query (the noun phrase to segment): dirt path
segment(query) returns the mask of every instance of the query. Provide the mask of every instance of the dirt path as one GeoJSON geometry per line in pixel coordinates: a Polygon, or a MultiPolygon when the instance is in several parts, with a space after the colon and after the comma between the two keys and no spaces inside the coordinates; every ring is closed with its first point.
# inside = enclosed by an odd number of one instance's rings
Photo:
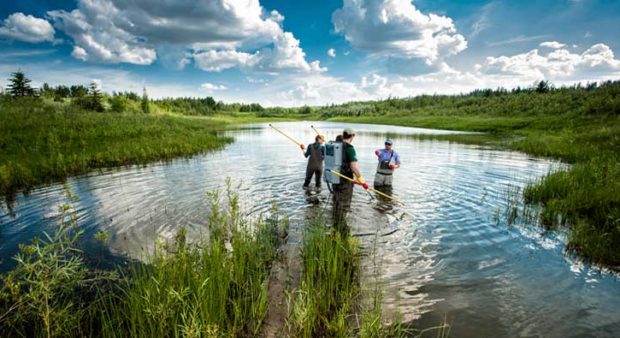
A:
{"type": "Polygon", "coordinates": [[[282,256],[274,264],[271,271],[269,287],[268,291],[269,303],[261,337],[289,337],[290,333],[287,324],[287,319],[292,306],[292,300],[294,293],[300,282],[302,267],[298,242],[291,240],[290,235],[286,243],[282,248],[282,256]]]}

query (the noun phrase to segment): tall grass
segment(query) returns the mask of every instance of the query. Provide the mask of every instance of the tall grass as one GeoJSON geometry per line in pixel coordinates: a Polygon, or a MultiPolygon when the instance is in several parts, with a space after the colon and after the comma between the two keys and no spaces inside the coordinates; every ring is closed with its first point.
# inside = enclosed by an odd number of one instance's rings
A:
{"type": "Polygon", "coordinates": [[[276,255],[278,244],[278,219],[251,225],[239,217],[237,195],[230,195],[228,213],[222,213],[218,210],[219,194],[212,194],[214,210],[209,220],[210,236],[207,243],[195,245],[188,244],[184,230],[179,232],[173,245],[168,246],[160,243],[149,265],[133,267],[127,277],[123,293],[116,299],[112,298],[102,310],[101,318],[105,318],[103,329],[104,336],[192,337],[207,336],[256,336],[260,330],[266,313],[268,301],[267,289],[270,266],[276,255]]]}
{"type": "Polygon", "coordinates": [[[357,238],[342,234],[339,230],[333,228],[327,229],[322,219],[316,219],[304,232],[301,250],[303,270],[299,287],[293,293],[293,305],[288,324],[291,337],[361,337],[365,338],[394,337],[421,337],[430,334],[439,337],[448,337],[450,325],[444,324],[422,330],[409,327],[402,322],[398,313],[392,318],[385,318],[382,306],[383,293],[380,273],[376,262],[382,258],[376,256],[376,243],[370,253],[363,250],[357,238]],[[363,278],[361,260],[363,256],[373,260],[375,267],[370,278],[363,278]],[[368,285],[362,286],[363,279],[368,285]]]}
{"type": "Polygon", "coordinates": [[[327,234],[324,226],[317,222],[304,232],[302,251],[303,269],[300,286],[296,293],[292,319],[292,325],[295,336],[306,337],[324,336],[337,337],[348,337],[352,335],[350,324],[359,295],[359,244],[354,238],[342,235],[337,230],[327,234]]]}
{"type": "Polygon", "coordinates": [[[547,228],[551,229],[561,226],[569,225],[572,230],[569,235],[569,248],[584,254],[590,260],[597,263],[603,263],[611,266],[620,269],[620,220],[620,162],[610,157],[594,158],[586,162],[576,164],[569,172],[562,171],[551,173],[526,189],[525,194],[526,201],[533,203],[539,203],[545,206],[541,214],[541,223],[547,228]]]}
{"type": "Polygon", "coordinates": [[[220,148],[232,139],[218,136],[215,131],[222,127],[224,123],[203,119],[190,119],[167,115],[156,115],[89,112],[65,103],[23,99],[21,100],[0,100],[0,195],[6,196],[14,193],[20,189],[27,189],[43,183],[59,180],[97,168],[145,163],[156,160],[167,160],[180,156],[187,156],[203,151],[220,148]]]}
{"type": "Polygon", "coordinates": [[[294,294],[294,304],[289,324],[293,337],[349,337],[353,336],[372,337],[402,336],[407,332],[398,325],[386,327],[383,322],[381,302],[382,293],[378,283],[373,288],[365,290],[360,285],[361,271],[361,250],[359,241],[353,237],[345,235],[333,228],[329,232],[321,220],[317,219],[304,233],[301,251],[303,268],[300,285],[294,294]]]}
{"type": "Polygon", "coordinates": [[[218,193],[211,194],[212,213],[209,219],[210,236],[207,242],[189,243],[185,230],[180,229],[173,243],[159,241],[156,250],[146,264],[133,264],[119,273],[89,270],[77,248],[77,240],[81,234],[73,217],[69,227],[65,221],[47,241],[36,241],[21,248],[22,253],[17,256],[17,267],[0,280],[0,331],[7,336],[39,336],[166,337],[188,337],[255,336],[260,331],[268,304],[267,290],[270,267],[278,252],[280,220],[275,216],[268,220],[249,223],[240,215],[238,196],[229,189],[225,199],[218,193]]]}

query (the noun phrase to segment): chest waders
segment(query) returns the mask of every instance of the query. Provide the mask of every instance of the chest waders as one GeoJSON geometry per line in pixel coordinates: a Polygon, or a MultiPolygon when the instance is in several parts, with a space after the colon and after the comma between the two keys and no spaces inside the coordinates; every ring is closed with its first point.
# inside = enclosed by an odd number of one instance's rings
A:
{"type": "Polygon", "coordinates": [[[390,162],[391,164],[394,155],[394,151],[391,151],[391,155],[389,159],[379,161],[376,172],[379,174],[386,176],[389,176],[393,174],[394,170],[389,168],[390,162]]]}
{"type": "Polygon", "coordinates": [[[323,155],[321,151],[321,143],[314,143],[309,146],[310,155],[308,161],[305,180],[303,187],[307,188],[313,176],[315,176],[315,184],[317,189],[320,189],[321,185],[321,176],[323,172],[323,155]]]}

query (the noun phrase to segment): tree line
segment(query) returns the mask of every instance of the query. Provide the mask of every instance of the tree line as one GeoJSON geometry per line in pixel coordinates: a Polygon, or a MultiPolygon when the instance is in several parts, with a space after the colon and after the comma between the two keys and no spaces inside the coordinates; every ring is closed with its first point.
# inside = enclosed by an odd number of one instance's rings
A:
{"type": "Polygon", "coordinates": [[[98,84],[94,81],[87,86],[81,85],[63,85],[51,86],[45,82],[40,88],[35,88],[31,86],[31,81],[22,70],[18,70],[11,74],[6,92],[0,92],[0,98],[5,99],[17,100],[24,99],[49,99],[58,102],[64,102],[68,100],[72,104],[86,110],[101,112],[108,110],[119,112],[123,112],[127,110],[130,105],[140,104],[140,108],[143,113],[150,113],[150,102],[145,88],[141,98],[136,92],[112,92],[112,96],[102,92],[98,84]]]}
{"type": "Polygon", "coordinates": [[[32,88],[30,79],[20,69],[10,75],[6,92],[0,92],[1,97],[13,99],[19,99],[23,98],[38,99],[42,98],[59,102],[69,101],[73,104],[85,109],[100,112],[108,110],[119,112],[138,109],[144,113],[150,113],[153,105],[167,111],[188,115],[209,115],[219,112],[252,112],[259,113],[266,110],[259,103],[244,104],[240,103],[225,103],[221,101],[216,101],[213,97],[199,98],[191,97],[169,98],[150,100],[145,87],[141,96],[131,91],[114,91],[110,94],[103,93],[96,82],[92,82],[88,86],[82,85],[63,85],[51,86],[45,82],[40,88],[32,88]]]}

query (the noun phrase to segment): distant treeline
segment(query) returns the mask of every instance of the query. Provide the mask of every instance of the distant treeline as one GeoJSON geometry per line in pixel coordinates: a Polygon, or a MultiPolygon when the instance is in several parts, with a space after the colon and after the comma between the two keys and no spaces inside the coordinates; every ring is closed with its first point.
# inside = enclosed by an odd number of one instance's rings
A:
{"type": "Polygon", "coordinates": [[[259,113],[265,110],[260,104],[256,103],[247,104],[235,103],[225,103],[221,101],[217,101],[217,103],[213,97],[200,98],[185,97],[181,98],[168,98],[153,100],[153,103],[165,110],[186,115],[209,115],[218,112],[254,112],[259,113]]]}
{"type": "Polygon", "coordinates": [[[580,83],[566,87],[554,87],[547,81],[541,81],[534,86],[528,88],[518,87],[510,90],[505,88],[489,89],[478,89],[466,94],[452,95],[424,95],[408,98],[389,98],[385,100],[361,102],[352,102],[340,105],[333,105],[316,108],[316,112],[323,118],[328,118],[340,116],[367,116],[398,115],[402,116],[423,111],[427,114],[429,110],[441,115],[474,115],[478,114],[509,115],[555,114],[569,110],[573,111],[577,110],[587,114],[606,113],[619,113],[620,107],[614,102],[620,92],[620,81],[608,81],[600,83],[588,83],[584,85],[580,83]]]}

